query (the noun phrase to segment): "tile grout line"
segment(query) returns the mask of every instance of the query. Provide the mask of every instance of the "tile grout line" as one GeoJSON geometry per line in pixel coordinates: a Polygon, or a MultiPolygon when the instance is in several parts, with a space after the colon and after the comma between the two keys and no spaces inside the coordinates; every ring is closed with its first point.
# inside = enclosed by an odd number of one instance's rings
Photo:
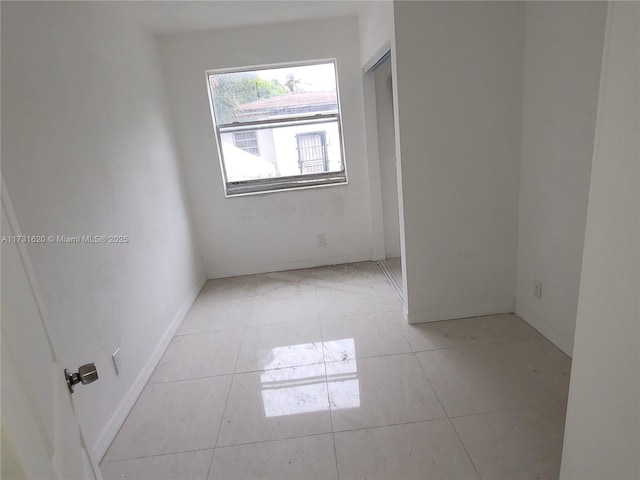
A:
{"type": "Polygon", "coordinates": [[[424,376],[429,384],[446,416],[446,419],[456,435],[458,439],[474,469],[479,479],[482,479],[478,470],[465,445],[457,431],[448,413],[439,397],[438,393],[431,383],[431,381],[428,376],[422,364],[417,357],[417,355],[414,351],[414,355],[419,364],[424,376]]]}
{"type": "Polygon", "coordinates": [[[192,336],[196,335],[215,334],[222,332],[227,332],[244,330],[245,326],[239,328],[235,327],[224,328],[213,330],[207,330],[203,331],[191,332],[179,334],[176,333],[173,338],[182,337],[192,336]]]}
{"type": "Polygon", "coordinates": [[[333,432],[326,432],[317,433],[302,435],[294,436],[279,438],[264,440],[253,441],[241,443],[226,445],[217,446],[215,449],[218,450],[227,449],[252,445],[281,442],[289,440],[293,440],[329,435],[333,432]]]}
{"type": "Polygon", "coordinates": [[[100,465],[107,464],[113,464],[123,462],[129,462],[127,461],[146,459],[158,457],[162,457],[174,455],[178,455],[188,453],[192,453],[206,451],[211,449],[213,453],[214,447],[207,447],[209,448],[204,448],[189,450],[171,452],[154,454],[150,455],[145,455],[123,459],[119,459],[107,461],[102,461],[100,465]]]}
{"type": "Polygon", "coordinates": [[[219,439],[228,405],[229,400],[231,391],[235,380],[236,375],[235,371],[238,363],[240,354],[242,350],[242,346],[244,342],[247,330],[246,322],[242,332],[242,339],[240,343],[234,364],[233,372],[231,376],[231,380],[225,401],[225,403],[220,419],[220,423],[216,437],[208,470],[207,471],[207,480],[211,474],[211,470],[213,466],[213,462],[215,455],[215,451],[218,445],[219,439]]]}
{"type": "Polygon", "coordinates": [[[451,418],[446,418],[449,423],[465,452],[468,458],[477,474],[479,479],[480,479],[484,478],[480,475],[480,473],[471,456],[468,451],[466,446],[455,427],[455,426],[452,421],[451,418]]]}
{"type": "Polygon", "coordinates": [[[436,422],[440,421],[447,420],[446,416],[442,417],[427,419],[417,420],[404,422],[394,423],[383,425],[378,425],[363,427],[345,430],[340,430],[333,433],[347,433],[368,430],[386,428],[417,424],[431,422],[436,422]]]}
{"type": "Polygon", "coordinates": [[[333,446],[334,450],[334,454],[336,470],[336,476],[337,480],[340,480],[340,475],[338,463],[337,454],[337,449],[335,439],[335,432],[333,432],[333,425],[332,427],[332,433],[331,431],[333,446]]]}
{"type": "MultiPolygon", "coordinates": [[[[332,412],[331,397],[329,389],[327,366],[326,358],[325,354],[324,335],[322,327],[322,323],[323,322],[319,321],[320,331],[320,337],[322,349],[324,370],[325,372],[325,380],[327,387],[327,397],[330,417],[331,427],[331,431],[334,454],[335,465],[336,469],[336,474],[337,480],[340,480],[340,476],[338,464],[336,443],[335,442],[335,431],[332,412]]],[[[316,305],[317,303],[317,297],[316,299],[316,305]]]]}
{"type": "MultiPolygon", "coordinates": [[[[335,434],[355,432],[367,430],[418,424],[443,421],[449,419],[446,417],[438,417],[436,418],[426,419],[404,422],[394,423],[383,425],[376,425],[345,430],[341,430],[334,432],[329,431],[303,435],[288,436],[280,438],[271,439],[238,443],[227,445],[216,446],[215,450],[267,443],[273,443],[287,440],[291,440],[335,434]]],[[[160,456],[209,450],[213,450],[213,448],[202,448],[204,449],[182,451],[153,455],[149,455],[120,460],[114,460],[106,463],[113,463],[123,461],[160,456]]]]}
{"type": "MultiPolygon", "coordinates": [[[[287,440],[291,440],[334,434],[348,433],[369,430],[418,424],[436,422],[440,422],[446,420],[452,420],[469,417],[503,413],[508,413],[510,412],[493,411],[461,416],[448,417],[446,416],[434,418],[417,420],[380,425],[375,425],[344,430],[340,430],[333,432],[324,432],[302,435],[289,436],[266,440],[262,440],[238,443],[227,445],[216,446],[215,449],[224,449],[250,445],[254,445],[264,443],[273,443],[287,440]]],[[[158,456],[192,452],[197,451],[209,450],[212,448],[204,448],[197,450],[190,450],[183,452],[172,452],[164,454],[152,455],[132,458],[145,458],[158,456]]],[[[132,460],[130,459],[116,460],[107,463],[112,463],[121,461],[132,460]]]]}
{"type": "Polygon", "coordinates": [[[416,353],[414,351],[412,354],[417,362],[422,372],[424,377],[435,396],[447,419],[449,418],[448,413],[438,394],[424,368],[422,364],[418,358],[416,353]]]}
{"type": "Polygon", "coordinates": [[[451,350],[459,348],[472,347],[472,346],[483,345],[501,342],[497,339],[496,340],[482,341],[478,341],[473,343],[469,343],[449,346],[429,349],[424,349],[426,350],[420,349],[416,350],[411,347],[413,352],[417,354],[422,353],[441,351],[447,350],[451,350]]]}

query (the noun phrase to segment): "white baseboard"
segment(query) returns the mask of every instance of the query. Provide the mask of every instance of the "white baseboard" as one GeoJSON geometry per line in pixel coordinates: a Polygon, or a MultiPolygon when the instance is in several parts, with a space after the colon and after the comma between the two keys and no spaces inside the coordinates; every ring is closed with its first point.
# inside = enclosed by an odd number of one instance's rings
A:
{"type": "Polygon", "coordinates": [[[515,313],[524,320],[542,335],[572,359],[573,347],[573,342],[567,339],[561,335],[546,322],[538,318],[534,315],[527,311],[516,307],[515,313]]]}
{"type": "Polygon", "coordinates": [[[204,274],[189,293],[145,365],[140,372],[116,410],[107,423],[104,429],[92,447],[93,457],[101,461],[148,381],[162,357],[179,327],[206,281],[204,274]]]}
{"type": "Polygon", "coordinates": [[[404,314],[405,321],[410,324],[433,322],[438,321],[472,317],[506,313],[511,313],[514,309],[514,303],[506,303],[504,304],[497,304],[473,306],[456,307],[452,307],[440,309],[432,309],[409,313],[405,309],[404,314]]]}

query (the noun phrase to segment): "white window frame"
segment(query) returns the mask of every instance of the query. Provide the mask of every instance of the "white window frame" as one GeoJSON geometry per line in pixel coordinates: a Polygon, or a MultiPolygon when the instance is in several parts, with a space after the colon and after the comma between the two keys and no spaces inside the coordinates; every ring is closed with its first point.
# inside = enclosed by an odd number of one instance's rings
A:
{"type": "Polygon", "coordinates": [[[334,58],[315,60],[221,69],[207,70],[205,76],[214,131],[216,139],[224,189],[226,197],[269,193],[296,189],[320,187],[335,185],[343,185],[348,184],[344,148],[337,62],[334,58]],[[337,112],[292,115],[276,119],[236,122],[224,124],[217,124],[214,107],[213,94],[209,77],[217,74],[250,72],[269,69],[315,65],[333,63],[336,86],[337,112]],[[329,119],[337,122],[341,170],[337,171],[239,181],[228,181],[222,147],[221,134],[248,131],[254,131],[277,127],[319,124],[326,123],[329,119]]]}

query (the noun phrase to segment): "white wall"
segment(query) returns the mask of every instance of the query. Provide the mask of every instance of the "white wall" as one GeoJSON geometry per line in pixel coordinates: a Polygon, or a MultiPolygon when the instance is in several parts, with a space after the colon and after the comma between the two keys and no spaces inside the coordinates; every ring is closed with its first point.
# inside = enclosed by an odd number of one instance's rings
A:
{"type": "Polygon", "coordinates": [[[401,227],[404,231],[403,266],[408,319],[411,323],[513,311],[516,270],[517,188],[519,171],[523,32],[523,7],[518,3],[398,2],[394,4],[395,25],[394,79],[397,154],[400,164],[403,212],[401,227]]]}
{"type": "Polygon", "coordinates": [[[372,259],[372,242],[369,181],[363,124],[363,99],[356,17],[323,20],[162,36],[160,40],[164,67],[178,134],[194,216],[207,273],[210,278],[372,259]],[[209,69],[330,58],[336,57],[337,61],[348,185],[230,198],[225,198],[216,145],[209,108],[204,72],[209,69]],[[316,237],[320,233],[325,233],[327,245],[319,248],[316,237]]]}
{"type": "Polygon", "coordinates": [[[358,17],[358,31],[360,42],[360,61],[364,72],[362,80],[364,97],[364,108],[367,156],[369,160],[369,181],[372,186],[371,191],[371,229],[373,233],[373,257],[377,260],[386,257],[385,246],[384,208],[381,186],[383,180],[380,169],[376,96],[374,74],[369,70],[385,53],[391,49],[395,38],[393,18],[393,1],[375,1],[361,2],[358,17]]]}
{"type": "Polygon", "coordinates": [[[385,251],[382,192],[380,187],[382,182],[379,159],[376,95],[374,73],[369,70],[390,49],[394,40],[393,1],[368,1],[360,3],[360,11],[358,15],[358,28],[360,48],[360,62],[363,67],[363,81],[364,108],[366,139],[366,152],[369,162],[369,181],[372,186],[370,193],[370,202],[372,215],[373,259],[385,259],[385,251]]]}
{"type": "Polygon", "coordinates": [[[562,479],[640,479],[640,309],[639,303],[640,293],[640,147],[638,135],[640,131],[640,4],[636,2],[613,2],[609,8],[606,43],[603,62],[587,220],[573,359],[561,472],[562,479]]]}
{"type": "Polygon", "coordinates": [[[358,20],[361,64],[364,66],[376,55],[385,44],[391,44],[394,38],[394,12],[393,1],[385,0],[373,1],[362,2],[361,10],[358,16],[358,20]]]}
{"type": "Polygon", "coordinates": [[[98,458],[105,450],[145,383],[162,351],[200,285],[202,272],[195,250],[187,206],[154,41],[122,18],[111,3],[2,3],[2,172],[24,234],[61,235],[129,235],[128,244],[93,245],[65,244],[29,245],[29,251],[62,352],[57,352],[63,364],[71,370],[87,362],[96,362],[101,380],[77,390],[72,398],[88,443],[98,458]],[[116,377],[110,354],[119,346],[126,369],[116,377]]]}
{"type": "Polygon", "coordinates": [[[520,181],[518,244],[518,262],[516,312],[571,356],[573,343],[590,177],[606,8],[605,2],[527,2],[525,24],[522,155],[520,181]],[[541,301],[532,295],[534,278],[543,283],[541,301]]]}

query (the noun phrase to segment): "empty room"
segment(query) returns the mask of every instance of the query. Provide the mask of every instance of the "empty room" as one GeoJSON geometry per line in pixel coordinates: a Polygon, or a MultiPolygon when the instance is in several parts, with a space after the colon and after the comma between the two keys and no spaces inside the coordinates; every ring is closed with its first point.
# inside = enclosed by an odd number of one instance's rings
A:
{"type": "Polygon", "coordinates": [[[4,1],[0,2],[2,214],[1,409],[3,479],[640,479],[640,2],[436,1],[4,1]]]}

